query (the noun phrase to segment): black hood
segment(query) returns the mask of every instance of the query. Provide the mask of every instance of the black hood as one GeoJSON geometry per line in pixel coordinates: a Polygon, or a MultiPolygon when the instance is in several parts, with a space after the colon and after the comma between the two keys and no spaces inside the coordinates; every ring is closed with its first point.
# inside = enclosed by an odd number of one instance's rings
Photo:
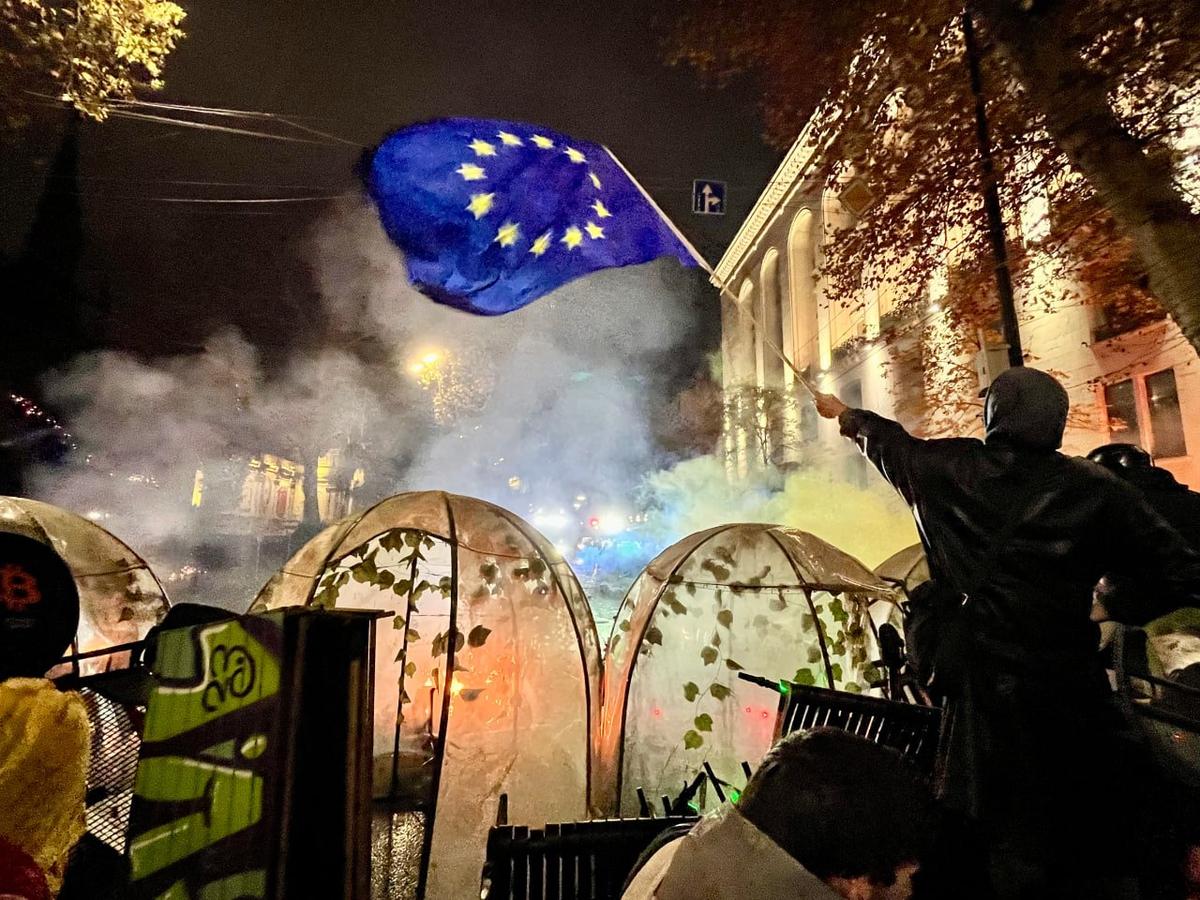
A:
{"type": "Polygon", "coordinates": [[[1069,407],[1067,391],[1056,379],[1044,372],[1026,367],[1015,367],[1002,372],[988,389],[985,401],[984,421],[988,443],[998,440],[1011,444],[1032,449],[1055,450],[1061,446],[1069,407]]]}

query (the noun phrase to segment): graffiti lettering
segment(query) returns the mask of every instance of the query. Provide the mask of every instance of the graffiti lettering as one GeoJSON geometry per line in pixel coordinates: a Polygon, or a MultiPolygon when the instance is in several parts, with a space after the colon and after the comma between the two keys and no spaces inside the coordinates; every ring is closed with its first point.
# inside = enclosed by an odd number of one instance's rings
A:
{"type": "Polygon", "coordinates": [[[230,648],[222,644],[214,647],[211,652],[208,675],[209,679],[202,694],[201,703],[204,709],[209,712],[214,712],[229,698],[242,699],[249,695],[255,684],[256,669],[253,658],[244,646],[236,645],[230,648]]]}

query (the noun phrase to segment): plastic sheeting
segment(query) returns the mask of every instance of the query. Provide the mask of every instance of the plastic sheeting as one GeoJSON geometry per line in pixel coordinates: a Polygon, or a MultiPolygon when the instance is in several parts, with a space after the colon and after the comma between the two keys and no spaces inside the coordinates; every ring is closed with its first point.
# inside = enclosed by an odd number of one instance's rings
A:
{"type": "Polygon", "coordinates": [[[855,559],[808,533],[767,524],[724,525],[689,536],[663,552],[643,571],[626,596],[609,639],[604,671],[604,702],[598,754],[603,790],[611,792],[621,814],[637,814],[636,788],[642,786],[652,800],[665,793],[674,798],[708,761],[719,779],[742,785],[741,761],[756,765],[772,742],[779,694],[737,678],[739,672],[859,692],[867,690],[876,649],[869,604],[876,601],[894,609],[893,591],[855,559]]]}
{"type": "MultiPolygon", "coordinates": [[[[508,793],[510,819],[528,825],[585,818],[590,812],[592,723],[598,721],[599,644],[588,605],[571,570],[548,541],[514,514],[485,502],[441,492],[400,494],[319,533],[269,581],[251,611],[309,604],[395,611],[395,620],[379,622],[375,667],[375,792],[398,806],[426,811],[433,831],[425,837],[429,860],[425,896],[431,900],[458,900],[478,893],[488,830],[495,819],[500,794],[508,793]]],[[[406,882],[406,874],[398,872],[393,884],[406,882]]]]}
{"type": "Polygon", "coordinates": [[[922,544],[915,544],[894,554],[875,568],[875,574],[887,582],[903,587],[904,591],[909,592],[917,586],[931,578],[928,562],[922,544]]]}
{"type": "MultiPolygon", "coordinates": [[[[18,497],[0,497],[0,531],[21,534],[51,545],[68,565],[78,588],[81,609],[75,651],[83,652],[139,640],[166,615],[169,603],[164,589],[145,561],[123,542],[95,523],[65,509],[37,501],[18,497]]],[[[127,666],[129,654],[125,652],[80,661],[80,673],[84,675],[127,666]]]]}

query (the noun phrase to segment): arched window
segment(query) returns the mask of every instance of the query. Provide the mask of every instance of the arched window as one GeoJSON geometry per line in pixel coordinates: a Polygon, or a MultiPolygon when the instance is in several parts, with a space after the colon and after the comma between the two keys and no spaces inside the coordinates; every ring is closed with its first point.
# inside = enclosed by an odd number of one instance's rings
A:
{"type": "Polygon", "coordinates": [[[785,383],[784,373],[786,366],[779,354],[785,347],[782,305],[780,301],[778,252],[770,247],[764,256],[760,269],[760,289],[757,319],[763,331],[762,350],[762,387],[781,391],[785,383]],[[768,346],[768,340],[775,347],[768,346]]]}
{"type": "Polygon", "coordinates": [[[789,303],[792,349],[791,358],[799,370],[812,366],[818,361],[817,346],[818,323],[816,295],[813,275],[814,265],[813,227],[814,217],[810,209],[804,208],[794,218],[788,233],[787,255],[789,278],[789,303]]]}
{"type": "Polygon", "coordinates": [[[759,381],[761,350],[754,318],[754,283],[746,278],[738,291],[738,324],[735,330],[736,339],[732,351],[734,367],[732,384],[740,387],[756,385],[759,381]]]}

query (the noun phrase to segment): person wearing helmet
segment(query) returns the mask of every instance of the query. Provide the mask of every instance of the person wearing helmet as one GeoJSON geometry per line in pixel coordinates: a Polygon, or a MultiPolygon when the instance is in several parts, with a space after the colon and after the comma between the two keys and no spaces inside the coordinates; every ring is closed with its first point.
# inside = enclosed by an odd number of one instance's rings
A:
{"type": "MultiPolygon", "coordinates": [[[[1191,547],[1200,553],[1200,494],[1179,483],[1169,471],[1155,466],[1149,454],[1141,448],[1128,443],[1111,443],[1094,449],[1086,458],[1137,487],[1151,506],[1174,527],[1191,547]]],[[[1173,679],[1191,687],[1200,688],[1200,609],[1192,607],[1178,610],[1146,624],[1151,674],[1173,679]]],[[[1093,618],[1100,622],[1104,638],[1108,637],[1106,626],[1110,618],[1123,619],[1125,604],[1136,585],[1130,585],[1118,575],[1108,574],[1096,588],[1093,618]]]]}
{"type": "Polygon", "coordinates": [[[1090,617],[1093,588],[1105,573],[1117,573],[1139,585],[1136,601],[1123,611],[1134,625],[1200,601],[1200,557],[1146,502],[1138,490],[1095,464],[1059,454],[1069,406],[1067,392],[1051,375],[1022,366],[1002,372],[987,390],[984,406],[985,439],[918,440],[897,423],[869,411],[849,408],[832,395],[817,395],[816,408],[824,418],[837,418],[842,434],[851,440],[911,506],[939,593],[956,601],[942,608],[947,618],[937,629],[956,637],[939,663],[954,664],[954,676],[942,682],[948,716],[940,793],[945,805],[975,823],[997,897],[1137,897],[1135,842],[1113,844],[1093,840],[1098,821],[1128,821],[1138,799],[1132,783],[1101,797],[1092,788],[1099,775],[1139,770],[1121,736],[1122,724],[1096,651],[1099,630],[1090,617]]]}

